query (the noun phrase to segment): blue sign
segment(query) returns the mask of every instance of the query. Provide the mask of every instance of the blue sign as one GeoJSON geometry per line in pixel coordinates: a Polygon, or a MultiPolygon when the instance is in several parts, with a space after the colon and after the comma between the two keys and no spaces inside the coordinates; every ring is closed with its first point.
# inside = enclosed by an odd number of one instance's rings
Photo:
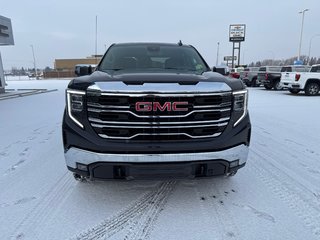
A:
{"type": "Polygon", "coordinates": [[[303,65],[303,61],[299,60],[295,60],[294,63],[294,65],[303,65]]]}

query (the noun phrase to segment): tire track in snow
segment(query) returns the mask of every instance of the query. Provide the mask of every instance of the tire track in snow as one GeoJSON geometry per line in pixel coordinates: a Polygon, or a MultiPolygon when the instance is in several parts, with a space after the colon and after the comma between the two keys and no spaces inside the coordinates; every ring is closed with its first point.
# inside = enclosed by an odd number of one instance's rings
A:
{"type": "MultiPolygon", "coordinates": [[[[265,140],[269,140],[268,142],[273,146],[272,149],[276,149],[289,155],[290,157],[297,158],[297,156],[302,155],[307,159],[313,160],[314,164],[320,162],[318,161],[320,154],[313,150],[307,149],[304,145],[300,144],[294,144],[294,148],[291,139],[290,142],[287,138],[283,139],[283,141],[279,141],[278,138],[274,137],[266,136],[263,133],[259,132],[254,132],[254,135],[258,135],[259,136],[265,140]]],[[[262,144],[262,146],[270,148],[270,145],[268,145],[262,144]]],[[[260,144],[261,146],[261,143],[257,143],[260,144]]]]}
{"type": "Polygon", "coordinates": [[[130,229],[130,233],[134,233],[133,236],[128,235],[125,239],[139,240],[144,239],[149,239],[151,233],[161,212],[163,211],[171,192],[172,192],[176,184],[177,184],[176,181],[171,181],[167,188],[165,189],[163,193],[159,194],[155,194],[155,195],[151,201],[149,201],[150,205],[149,204],[150,207],[145,211],[141,217],[142,217],[142,221],[137,221],[136,224],[136,228],[132,228],[130,229]]]}
{"type": "MultiPolygon", "coordinates": [[[[271,140],[271,145],[267,148],[256,145],[257,146],[252,145],[251,149],[258,151],[263,155],[268,156],[268,159],[270,159],[269,163],[280,170],[282,168],[276,166],[284,166],[287,170],[285,174],[289,176],[290,174],[293,181],[294,181],[303,188],[310,192],[315,196],[319,195],[320,191],[319,184],[313,184],[320,180],[320,171],[316,170],[320,168],[320,165],[317,166],[318,162],[318,158],[312,158],[316,156],[307,154],[304,152],[299,151],[299,149],[285,147],[284,144],[277,140],[271,140]],[[290,166],[286,167],[288,164],[292,164],[293,160],[297,165],[300,165],[300,170],[299,167],[294,169],[290,166]],[[307,172],[303,171],[304,168],[309,173],[307,178],[303,175],[307,172]],[[278,161],[280,155],[283,158],[281,162],[278,161]],[[296,180],[300,178],[300,182],[296,180]],[[313,168],[308,167],[313,165],[313,168]],[[272,148],[272,151],[268,150],[272,148]],[[295,153],[298,155],[293,155],[295,153]]],[[[263,138],[264,136],[258,134],[263,138]]]]}
{"type": "Polygon", "coordinates": [[[318,237],[320,237],[320,204],[317,204],[310,200],[312,197],[312,193],[307,189],[300,184],[294,179],[290,177],[283,171],[277,168],[270,164],[270,160],[265,153],[259,153],[258,151],[251,149],[251,153],[254,157],[254,161],[251,161],[249,170],[255,172],[266,186],[282,200],[303,222],[308,228],[312,230],[312,233],[318,237]],[[310,198],[308,199],[307,195],[310,195],[310,198]]]}
{"type": "Polygon", "coordinates": [[[149,192],[145,194],[139,199],[131,204],[123,210],[116,215],[104,221],[96,226],[91,228],[85,232],[80,234],[72,239],[79,240],[84,240],[107,239],[118,233],[124,229],[129,226],[129,232],[125,238],[125,239],[129,239],[136,238],[136,234],[134,234],[134,229],[139,227],[139,231],[137,234],[149,234],[152,227],[156,219],[165,203],[165,200],[169,195],[176,183],[175,181],[167,181],[162,183],[153,191],[149,192]],[[139,218],[145,219],[140,222],[139,218]],[[142,228],[142,233],[140,230],[142,228]],[[156,215],[149,215],[154,214],[156,215]]]}
{"type": "Polygon", "coordinates": [[[15,229],[11,235],[11,239],[23,239],[26,237],[30,238],[32,234],[32,239],[38,239],[37,235],[37,229],[41,228],[41,223],[45,222],[48,217],[56,210],[55,206],[59,205],[64,198],[68,196],[68,192],[72,189],[71,187],[74,182],[73,180],[66,171],[55,184],[46,193],[38,202],[26,216],[18,225],[15,229]]]}

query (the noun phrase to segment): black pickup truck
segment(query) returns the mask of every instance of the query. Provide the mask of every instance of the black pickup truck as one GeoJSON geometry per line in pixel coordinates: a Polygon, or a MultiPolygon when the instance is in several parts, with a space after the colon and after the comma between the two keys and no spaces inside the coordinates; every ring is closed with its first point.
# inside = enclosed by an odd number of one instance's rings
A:
{"type": "Polygon", "coordinates": [[[67,167],[77,180],[94,179],[182,178],[208,177],[216,175],[233,175],[246,163],[251,132],[251,126],[247,106],[247,90],[241,80],[230,79],[211,71],[208,65],[193,46],[180,44],[150,43],[138,43],[114,44],[109,48],[92,74],[76,78],[70,82],[66,91],[66,106],[62,126],[64,150],[67,167]]]}
{"type": "Polygon", "coordinates": [[[264,67],[260,67],[259,70],[257,78],[258,81],[261,82],[266,89],[269,90],[273,89],[278,90],[282,89],[282,87],[280,83],[281,77],[281,67],[279,66],[262,66],[264,67]]]}

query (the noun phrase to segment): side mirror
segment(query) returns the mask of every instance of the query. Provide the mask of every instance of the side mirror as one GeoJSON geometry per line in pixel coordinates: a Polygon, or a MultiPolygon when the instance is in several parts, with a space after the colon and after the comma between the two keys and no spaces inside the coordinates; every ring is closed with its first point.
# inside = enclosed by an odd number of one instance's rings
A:
{"type": "Polygon", "coordinates": [[[217,72],[217,71],[216,67],[213,67],[212,70],[213,72],[217,72]]]}
{"type": "Polygon", "coordinates": [[[81,76],[90,75],[92,72],[92,67],[90,66],[81,66],[77,72],[76,70],[76,74],[77,76],[81,76]]]}

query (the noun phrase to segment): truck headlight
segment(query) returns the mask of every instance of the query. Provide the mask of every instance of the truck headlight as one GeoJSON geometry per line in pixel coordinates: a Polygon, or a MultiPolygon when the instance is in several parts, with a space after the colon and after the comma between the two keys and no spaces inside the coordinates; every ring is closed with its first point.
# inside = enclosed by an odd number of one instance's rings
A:
{"type": "Polygon", "coordinates": [[[236,121],[233,126],[237,126],[246,115],[247,113],[248,95],[248,91],[246,90],[240,90],[242,91],[237,91],[233,92],[233,112],[236,118],[236,121]]]}
{"type": "Polygon", "coordinates": [[[66,91],[67,101],[67,111],[69,116],[79,127],[84,128],[84,127],[79,120],[83,111],[83,106],[85,91],[83,91],[67,89],[66,91]]]}

